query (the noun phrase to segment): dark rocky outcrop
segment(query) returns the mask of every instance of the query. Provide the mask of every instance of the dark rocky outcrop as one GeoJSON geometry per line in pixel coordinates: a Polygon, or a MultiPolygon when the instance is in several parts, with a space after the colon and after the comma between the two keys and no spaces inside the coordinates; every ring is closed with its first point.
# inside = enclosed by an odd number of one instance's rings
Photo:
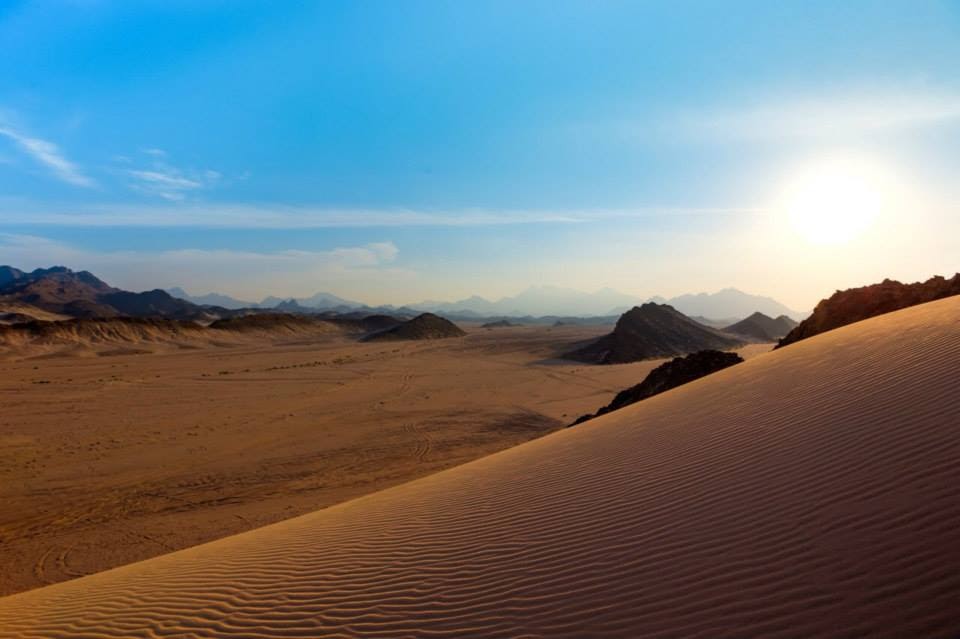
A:
{"type": "Polygon", "coordinates": [[[503,328],[516,326],[517,325],[505,319],[500,320],[488,322],[483,324],[481,327],[484,328],[503,328]]]}
{"type": "Polygon", "coordinates": [[[771,342],[779,340],[799,324],[784,314],[776,318],[772,318],[760,312],[756,312],[746,318],[723,328],[724,332],[740,335],[764,342],[771,342]]]}
{"type": "Polygon", "coordinates": [[[184,320],[197,319],[205,319],[210,317],[208,311],[192,303],[173,297],[168,293],[160,289],[149,291],[140,292],[118,291],[104,294],[97,297],[97,303],[108,305],[116,310],[119,315],[134,317],[164,317],[184,320]]]}
{"type": "Polygon", "coordinates": [[[241,317],[222,318],[213,322],[208,327],[213,330],[222,330],[240,332],[285,332],[295,331],[312,327],[321,327],[329,330],[334,326],[327,321],[309,316],[291,314],[287,313],[268,313],[249,314],[241,317]]]}
{"type": "Polygon", "coordinates": [[[362,315],[352,313],[337,315],[338,314],[320,315],[330,322],[344,329],[345,331],[365,334],[378,333],[397,326],[403,323],[404,319],[399,319],[393,316],[384,314],[362,315]]]}
{"type": "Polygon", "coordinates": [[[670,306],[653,303],[646,303],[623,314],[619,319],[612,333],[567,354],[565,358],[588,363],[613,364],[681,355],[706,349],[730,349],[743,345],[744,341],[734,336],[695,322],[670,306]]]}
{"type": "Polygon", "coordinates": [[[580,416],[572,426],[685,384],[743,361],[741,357],[735,353],[712,350],[703,350],[683,357],[679,357],[663,364],[651,371],[641,383],[618,393],[610,404],[599,409],[597,413],[580,416]]]}
{"type": "Polygon", "coordinates": [[[811,315],[792,330],[779,343],[777,348],[782,347],[821,333],[882,314],[947,297],[960,294],[960,272],[949,279],[939,276],[935,276],[926,281],[907,284],[888,279],[878,284],[838,291],[828,298],[819,302],[811,315]]]}
{"type": "Polygon", "coordinates": [[[364,338],[365,341],[423,340],[440,339],[465,336],[465,332],[448,320],[431,313],[424,313],[414,318],[386,330],[375,333],[364,338]]]}
{"type": "Polygon", "coordinates": [[[390,329],[400,325],[403,321],[393,316],[382,314],[373,314],[357,320],[362,328],[366,331],[377,332],[390,329]]]}

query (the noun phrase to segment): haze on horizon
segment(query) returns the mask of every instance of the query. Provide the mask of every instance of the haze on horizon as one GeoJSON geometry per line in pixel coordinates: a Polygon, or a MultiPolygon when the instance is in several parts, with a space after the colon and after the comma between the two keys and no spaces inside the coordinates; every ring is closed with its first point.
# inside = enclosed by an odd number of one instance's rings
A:
{"type": "Polygon", "coordinates": [[[0,262],[26,269],[57,264],[91,271],[118,287],[135,290],[181,286],[194,295],[215,291],[243,299],[307,296],[321,290],[373,305],[513,295],[533,284],[594,291],[607,286],[641,298],[737,288],[807,310],[832,290],[892,278],[910,281],[956,272],[960,245],[960,195],[955,177],[960,166],[960,5],[952,2],[880,3],[681,3],[405,3],[274,5],[243,0],[232,2],[67,0],[5,3],[0,14],[0,262]]]}

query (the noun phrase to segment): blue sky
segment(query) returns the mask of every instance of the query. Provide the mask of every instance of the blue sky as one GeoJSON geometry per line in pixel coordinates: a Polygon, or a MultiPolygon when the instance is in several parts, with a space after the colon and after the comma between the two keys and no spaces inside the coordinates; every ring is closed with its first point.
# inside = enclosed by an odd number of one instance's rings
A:
{"type": "Polygon", "coordinates": [[[179,285],[194,293],[217,290],[248,298],[327,291],[373,303],[514,293],[530,284],[553,284],[591,290],[609,286],[640,295],[666,295],[736,286],[806,309],[831,290],[891,276],[909,280],[959,269],[957,174],[960,156],[960,2],[309,2],[64,0],[0,3],[0,261],[30,268],[56,262],[93,270],[115,284],[134,289],[179,285]],[[841,243],[816,244],[784,222],[781,202],[794,177],[841,156],[840,181],[863,174],[885,203],[867,230],[841,243]]]}

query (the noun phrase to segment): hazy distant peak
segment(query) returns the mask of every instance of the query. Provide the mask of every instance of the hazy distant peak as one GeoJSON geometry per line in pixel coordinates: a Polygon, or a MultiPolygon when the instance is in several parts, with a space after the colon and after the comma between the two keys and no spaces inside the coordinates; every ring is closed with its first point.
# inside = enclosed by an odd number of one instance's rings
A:
{"type": "Polygon", "coordinates": [[[709,318],[746,317],[755,312],[761,312],[770,317],[785,315],[789,317],[797,317],[801,314],[772,298],[764,296],[749,294],[732,287],[727,287],[715,293],[702,293],[681,295],[666,301],[687,316],[700,316],[709,318]]]}
{"type": "Polygon", "coordinates": [[[722,329],[726,332],[745,336],[762,341],[776,341],[788,334],[798,323],[785,315],[774,318],[758,311],[746,318],[722,329]]]}
{"type": "MultiPolygon", "coordinates": [[[[494,300],[475,294],[452,302],[433,300],[407,305],[408,309],[481,317],[521,317],[525,316],[604,317],[616,316],[644,303],[667,304],[685,315],[714,319],[743,318],[758,310],[772,317],[783,315],[796,318],[799,314],[772,298],[748,294],[734,287],[728,287],[713,293],[702,292],[682,295],[668,299],[658,295],[644,298],[606,287],[590,292],[549,284],[536,284],[528,287],[515,294],[494,300]]],[[[274,308],[279,304],[290,301],[291,297],[266,297],[260,303],[247,302],[216,293],[199,296],[188,295],[181,287],[168,289],[172,295],[199,304],[235,308],[249,307],[274,308]]],[[[364,308],[364,304],[346,299],[328,292],[318,292],[311,296],[292,298],[303,308],[325,310],[337,308],[364,308]]],[[[5,277],[0,272],[0,281],[5,277]]]]}
{"type": "Polygon", "coordinates": [[[610,288],[605,288],[592,293],[554,285],[541,284],[530,286],[511,296],[506,296],[494,301],[476,295],[454,302],[423,302],[413,305],[414,308],[438,312],[457,313],[467,312],[490,316],[597,316],[612,314],[611,309],[621,306],[631,307],[640,301],[636,296],[622,293],[610,288]]]}
{"type": "Polygon", "coordinates": [[[201,295],[191,295],[180,287],[172,287],[165,290],[172,296],[198,305],[217,306],[229,309],[235,309],[257,307],[257,304],[249,301],[239,300],[227,295],[215,292],[208,293],[201,295]]]}

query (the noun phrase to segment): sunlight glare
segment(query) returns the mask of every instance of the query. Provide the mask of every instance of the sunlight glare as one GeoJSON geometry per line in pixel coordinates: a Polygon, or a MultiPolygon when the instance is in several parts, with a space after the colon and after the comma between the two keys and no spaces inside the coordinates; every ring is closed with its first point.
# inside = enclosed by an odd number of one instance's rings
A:
{"type": "Polygon", "coordinates": [[[834,159],[813,164],[795,176],[786,189],[783,198],[785,212],[794,231],[813,244],[826,245],[844,244],[862,235],[874,222],[879,215],[885,203],[885,177],[881,172],[863,161],[834,159]]]}

